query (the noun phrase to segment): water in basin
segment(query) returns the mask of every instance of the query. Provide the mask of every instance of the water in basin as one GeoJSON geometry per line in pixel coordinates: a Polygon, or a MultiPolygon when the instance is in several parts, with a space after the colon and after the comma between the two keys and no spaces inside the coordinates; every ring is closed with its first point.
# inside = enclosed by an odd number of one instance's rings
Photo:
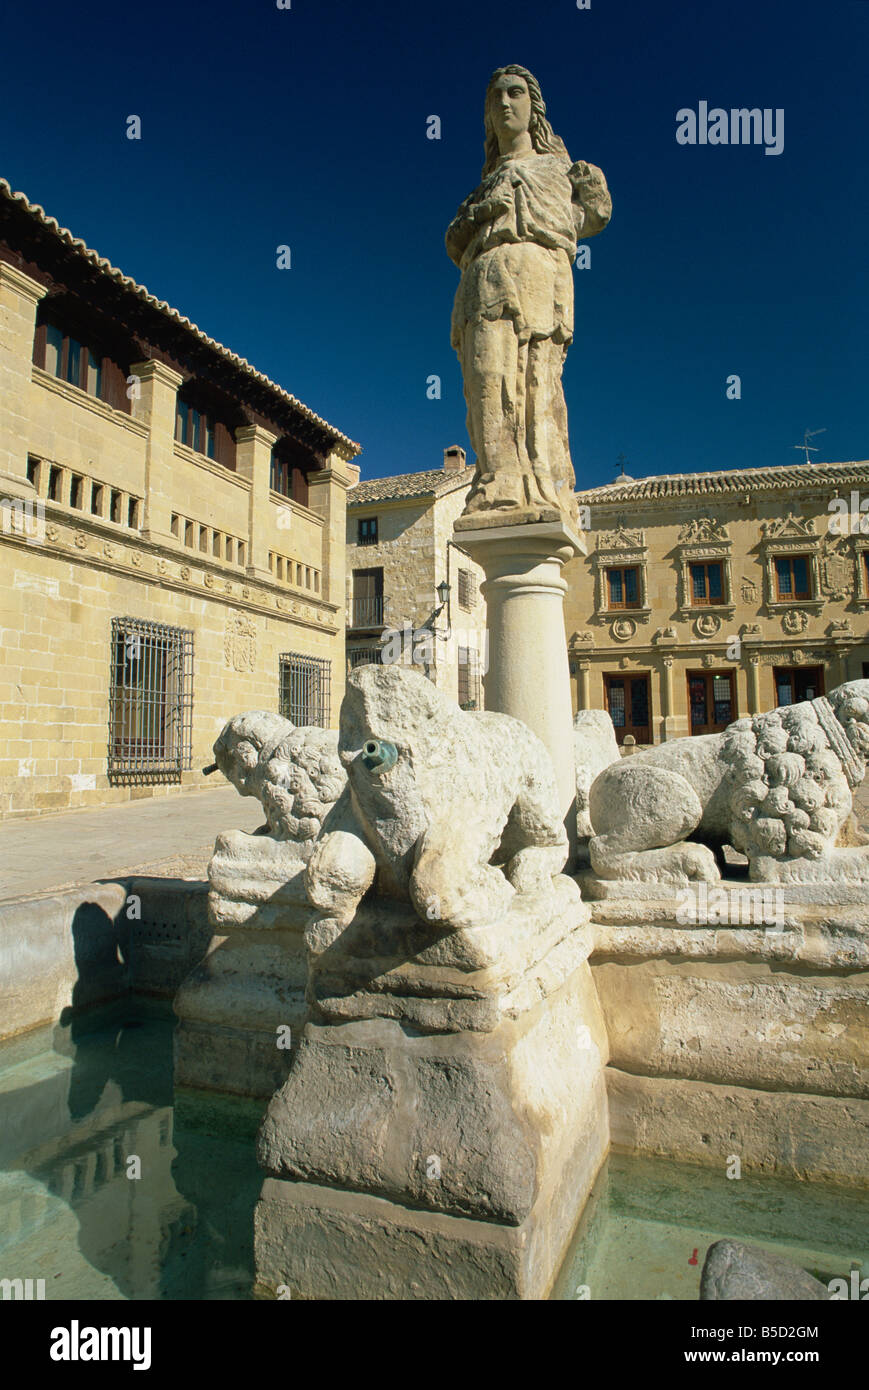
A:
{"type": "MultiPolygon", "coordinates": [[[[263,1102],[172,1090],[172,1015],[167,1005],[131,1001],[0,1045],[0,1279],[44,1280],[46,1299],[249,1299],[253,1282],[253,1210],[262,1179],[254,1158],[254,1139],[263,1102]]],[[[766,1177],[728,1180],[723,1171],[613,1154],[603,1169],[554,1289],[554,1298],[696,1300],[703,1257],[709,1243],[726,1235],[784,1254],[826,1281],[860,1265],[869,1276],[869,1194],[766,1177]]]]}

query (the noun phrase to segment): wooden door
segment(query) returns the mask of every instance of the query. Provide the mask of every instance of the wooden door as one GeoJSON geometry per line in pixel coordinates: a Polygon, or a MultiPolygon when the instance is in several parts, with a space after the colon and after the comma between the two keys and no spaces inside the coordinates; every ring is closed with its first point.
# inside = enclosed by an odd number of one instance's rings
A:
{"type": "Polygon", "coordinates": [[[605,675],[605,684],[607,707],[615,729],[617,742],[621,745],[630,733],[639,745],[651,743],[650,703],[649,696],[649,674],[636,675],[605,675]]]}

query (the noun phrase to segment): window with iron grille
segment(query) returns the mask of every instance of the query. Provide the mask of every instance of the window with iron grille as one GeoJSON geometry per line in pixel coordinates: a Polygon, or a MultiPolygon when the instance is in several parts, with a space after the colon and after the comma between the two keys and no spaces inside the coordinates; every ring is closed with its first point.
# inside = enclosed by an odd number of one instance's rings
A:
{"type": "Polygon", "coordinates": [[[478,651],[472,647],[458,646],[458,703],[462,709],[482,709],[479,661],[478,651]]]}
{"type": "Polygon", "coordinates": [[[112,784],[180,782],[181,772],[192,767],[192,715],[193,631],[129,618],[112,619],[110,714],[108,777],[112,784]]]}
{"type": "Polygon", "coordinates": [[[330,714],[330,661],[325,658],[317,658],[297,653],[283,653],[279,659],[279,687],[280,713],[295,725],[328,727],[330,714]]]}
{"type": "Polygon", "coordinates": [[[369,646],[365,647],[350,647],[347,651],[349,667],[351,670],[366,664],[382,664],[382,648],[369,646]]]}
{"type": "Polygon", "coordinates": [[[476,603],[476,585],[473,573],[466,569],[458,569],[458,603],[460,608],[466,611],[472,611],[476,603]]]}
{"type": "Polygon", "coordinates": [[[361,546],[377,544],[378,538],[378,520],[376,516],[372,517],[359,519],[358,524],[358,544],[361,546]]]}

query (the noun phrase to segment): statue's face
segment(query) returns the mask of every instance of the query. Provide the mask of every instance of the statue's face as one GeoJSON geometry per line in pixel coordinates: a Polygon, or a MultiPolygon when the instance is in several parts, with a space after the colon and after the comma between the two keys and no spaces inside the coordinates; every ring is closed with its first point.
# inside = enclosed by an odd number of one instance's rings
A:
{"type": "Polygon", "coordinates": [[[490,91],[488,99],[488,114],[494,131],[497,137],[518,135],[528,130],[531,113],[531,99],[525,79],[518,75],[506,73],[497,78],[490,91]]]}

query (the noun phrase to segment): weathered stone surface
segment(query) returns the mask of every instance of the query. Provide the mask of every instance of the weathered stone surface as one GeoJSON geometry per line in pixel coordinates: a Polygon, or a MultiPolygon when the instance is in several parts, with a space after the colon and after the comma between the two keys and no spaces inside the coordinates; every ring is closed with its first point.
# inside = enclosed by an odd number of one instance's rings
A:
{"type": "Polygon", "coordinates": [[[263,1294],[287,1284],[296,1298],[542,1298],[548,1293],[578,1216],[607,1150],[608,1134],[602,1064],[607,1045],[586,965],[546,1004],[487,1037],[415,1038],[381,1021],[324,1028],[309,1025],[289,1080],[271,1103],[260,1134],[260,1161],[269,1172],[255,1219],[257,1279],[263,1294]]]}
{"type": "Polygon", "coordinates": [[[490,636],[491,666],[486,679],[486,710],[501,712],[518,719],[539,737],[549,753],[555,775],[559,808],[568,834],[571,860],[576,846],[576,782],[568,660],[564,630],[562,569],[568,560],[585,549],[583,540],[559,515],[546,523],[526,520],[521,524],[507,524],[503,512],[475,512],[457,522],[457,542],[479,562],[487,575],[484,587],[490,636]],[[501,524],[478,525],[481,517],[501,524]]]}
{"type": "Polygon", "coordinates": [[[310,912],[304,881],[304,874],[313,843],[274,839],[269,835],[251,835],[233,829],[218,835],[208,870],[209,884],[209,916],[214,929],[229,934],[238,928],[275,929],[294,925],[301,929],[310,912]]]}
{"type": "Polygon", "coordinates": [[[700,1301],[776,1301],[829,1300],[830,1295],[825,1285],[794,1264],[759,1247],[731,1240],[720,1240],[708,1248],[701,1276],[700,1301]]]}
{"type": "Polygon", "coordinates": [[[281,716],[255,711],[232,718],[213,745],[218,767],[242,795],[259,797],[267,815],[266,833],[224,832],[218,836],[209,866],[209,919],[215,931],[224,935],[182,985],[173,1004],[179,1020],[175,1053],[176,1084],[268,1097],[286,1076],[291,1052],[308,1013],[306,1000],[307,956],[302,929],[312,913],[305,889],[304,872],[323,819],[347,782],[337,755],[337,731],[295,727],[281,716]]]}
{"type": "Polygon", "coordinates": [[[486,153],[482,184],[463,202],[446,234],[447,253],[462,272],[452,317],[452,343],[462,364],[469,436],[477,457],[477,470],[465,514],[495,510],[546,520],[562,516],[575,526],[574,479],[561,377],[566,350],[573,337],[573,263],[578,235],[585,239],[604,229],[611,215],[611,201],[601,169],[583,162],[572,163],[563,143],[550,128],[538,82],[526,68],[514,65],[495,71],[485,95],[486,153]]]}
{"type": "Polygon", "coordinates": [[[610,1066],[606,1072],[612,1142],[615,1149],[713,1166],[724,1172],[729,1155],[738,1155],[743,1171],[864,1188],[869,1186],[865,1158],[869,1147],[869,1101],[756,1089],[701,1081],[633,1075],[610,1066]]]}
{"type": "Polygon", "coordinates": [[[576,778],[576,816],[578,838],[589,838],[594,832],[589,809],[589,794],[592,783],[601,771],[621,758],[611,718],[607,712],[602,710],[581,710],[575,715],[573,723],[576,778]]]}
{"type": "Polygon", "coordinates": [[[277,839],[304,842],[313,840],[319,832],[322,820],[343,789],[346,778],[337,755],[337,735],[335,731],[316,727],[297,728],[288,720],[271,712],[253,711],[235,716],[228,722],[214,743],[216,765],[242,796],[255,796],[261,800],[266,815],[269,833],[277,839]]]}
{"type": "Polygon", "coordinates": [[[503,919],[479,928],[453,931],[424,922],[406,905],[386,899],[368,898],[358,907],[354,921],[322,951],[312,953],[308,995],[315,1018],[337,1022],[373,1017],[394,1018],[422,1032],[492,1031],[504,1019],[517,1017],[558,988],[586,960],[591,947],[591,935],[583,929],[589,915],[572,880],[560,876],[539,908],[517,893],[503,919]]]}
{"type": "Polygon", "coordinates": [[[869,1031],[866,1024],[867,974],[808,976],[782,962],[772,970],[767,962],[705,961],[674,962],[670,959],[598,963],[593,975],[607,1022],[613,1064],[623,1070],[673,1078],[680,1077],[775,1090],[869,1098],[869,1031]]]}
{"type": "Polygon", "coordinates": [[[352,919],[359,902],[375,878],[379,893],[413,903],[422,920],[456,929],[482,926],[503,916],[516,894],[547,895],[567,856],[567,837],[562,823],[551,760],[541,742],[519,720],[488,712],[464,712],[416,672],[392,666],[366,666],[350,674],[341,718],[340,753],[350,784],[326,819],[306,870],[306,886],[324,924],[308,933],[312,949],[323,950],[352,919]]]}
{"type": "Polygon", "coordinates": [[[593,869],[602,879],[686,882],[691,879],[715,880],[721,875],[711,850],[729,844],[748,857],[751,879],[766,882],[819,882],[864,883],[869,881],[869,847],[837,848],[839,831],[849,821],[853,788],[863,779],[869,747],[869,680],[849,682],[823,697],[736,721],[720,734],[675,740],[637,754],[630,761],[604,769],[590,790],[590,811],[595,833],[588,846],[593,869]],[[698,841],[682,841],[694,831],[698,841]]]}
{"type": "Polygon", "coordinates": [[[528,1215],[541,1179],[565,1140],[564,1128],[586,1112],[606,1056],[607,1041],[587,964],[580,967],[548,999],[484,1036],[466,1032],[414,1037],[396,1022],[379,1018],[338,1025],[307,1024],[292,1073],[270,1106],[260,1134],[259,1162],[272,1174],[379,1193],[458,1214],[519,1224],[528,1215]],[[442,1176],[434,1183],[426,1173],[425,1157],[437,1155],[442,1176]],[[499,1135],[496,1145],[485,1137],[499,1135]]]}
{"type": "Polygon", "coordinates": [[[113,999],[129,990],[132,925],[124,910],[127,900],[127,886],[119,882],[94,885],[36,899],[7,903],[0,907],[0,1037],[7,1038],[43,1023],[55,1023],[69,1006],[83,1007],[113,999]]]}

